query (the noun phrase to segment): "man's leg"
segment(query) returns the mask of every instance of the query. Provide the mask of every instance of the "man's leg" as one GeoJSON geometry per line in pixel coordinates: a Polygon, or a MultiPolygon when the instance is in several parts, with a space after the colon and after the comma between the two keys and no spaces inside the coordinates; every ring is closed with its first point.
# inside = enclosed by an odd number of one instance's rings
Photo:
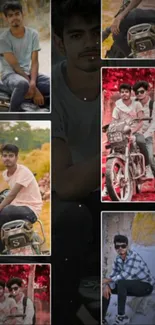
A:
{"type": "Polygon", "coordinates": [[[135,25],[137,25],[143,23],[155,23],[155,10],[150,10],[134,9],[129,13],[121,23],[120,26],[120,33],[117,35],[113,35],[114,40],[119,48],[122,49],[122,50],[127,57],[130,54],[131,50],[127,42],[127,33],[129,28],[135,25]]]}
{"type": "Polygon", "coordinates": [[[34,213],[30,208],[26,206],[21,206],[9,205],[7,206],[1,210],[0,215],[0,229],[4,223],[5,223],[19,219],[26,220],[31,221],[29,222],[34,223],[37,219],[36,215],[34,213]]]}
{"type": "Polygon", "coordinates": [[[118,315],[125,315],[125,307],[127,296],[132,296],[141,297],[149,295],[153,290],[153,286],[146,282],[143,282],[139,280],[119,280],[117,284],[118,302],[118,315]]]}
{"type": "Polygon", "coordinates": [[[39,74],[37,78],[36,85],[39,90],[41,93],[46,99],[48,106],[50,103],[50,78],[48,76],[41,74],[39,74]]]}
{"type": "Polygon", "coordinates": [[[145,139],[146,143],[146,146],[148,151],[150,164],[154,175],[155,177],[155,161],[153,151],[153,137],[149,137],[145,139]]]}
{"type": "Polygon", "coordinates": [[[8,89],[11,95],[10,107],[10,111],[14,112],[18,112],[20,109],[20,105],[24,102],[24,98],[29,88],[29,82],[23,77],[15,73],[11,73],[2,80],[4,84],[8,89]]]}
{"type": "MultiPolygon", "coordinates": [[[[108,308],[110,301],[111,296],[110,294],[109,299],[107,299],[104,297],[102,297],[102,320],[105,320],[108,308]]],[[[112,290],[111,291],[112,294],[117,294],[117,288],[116,288],[112,290]]]]}
{"type": "Polygon", "coordinates": [[[137,133],[135,134],[136,138],[136,142],[139,147],[140,151],[144,156],[145,160],[145,166],[148,166],[149,164],[149,156],[148,151],[146,146],[146,142],[145,139],[143,135],[139,133],[137,133]]]}

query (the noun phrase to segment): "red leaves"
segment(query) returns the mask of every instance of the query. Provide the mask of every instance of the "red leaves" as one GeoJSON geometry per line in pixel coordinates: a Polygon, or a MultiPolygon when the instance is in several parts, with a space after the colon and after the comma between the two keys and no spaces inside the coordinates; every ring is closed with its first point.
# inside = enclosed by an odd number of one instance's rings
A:
{"type": "Polygon", "coordinates": [[[150,83],[150,85],[151,89],[154,85],[155,75],[155,69],[153,68],[103,68],[102,71],[102,76],[103,84],[102,84],[105,96],[105,98],[109,99],[113,91],[118,91],[121,83],[128,83],[132,85],[136,82],[142,80],[144,80],[150,83]]]}

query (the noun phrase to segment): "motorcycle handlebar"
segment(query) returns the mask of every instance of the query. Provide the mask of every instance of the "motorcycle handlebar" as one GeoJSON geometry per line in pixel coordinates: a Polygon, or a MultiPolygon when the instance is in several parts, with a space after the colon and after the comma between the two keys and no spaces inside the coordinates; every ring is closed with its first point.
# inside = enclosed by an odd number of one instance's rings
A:
{"type": "Polygon", "coordinates": [[[133,119],[131,123],[133,123],[134,121],[138,121],[136,122],[141,121],[151,121],[153,119],[149,117],[144,117],[146,118],[137,118],[133,119]]]}

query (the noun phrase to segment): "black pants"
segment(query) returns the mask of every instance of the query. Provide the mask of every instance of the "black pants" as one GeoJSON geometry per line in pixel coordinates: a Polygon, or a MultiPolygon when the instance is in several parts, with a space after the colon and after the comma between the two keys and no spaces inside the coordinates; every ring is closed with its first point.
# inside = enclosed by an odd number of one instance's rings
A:
{"type": "MultiPolygon", "coordinates": [[[[111,290],[113,294],[117,294],[118,296],[118,314],[120,315],[124,315],[125,313],[125,307],[127,296],[131,296],[140,297],[146,296],[152,293],[153,289],[153,286],[146,282],[143,282],[139,280],[119,280],[115,289],[111,290]]],[[[106,315],[108,307],[110,302],[110,298],[108,299],[107,299],[103,297],[102,300],[102,318],[104,319],[106,315]]]]}
{"type": "MultiPolygon", "coordinates": [[[[20,206],[8,205],[0,211],[0,229],[6,223],[12,221],[19,220],[17,219],[27,220],[33,223],[37,220],[37,218],[35,214],[29,207],[25,206],[20,206]]],[[[4,247],[0,240],[0,252],[2,252],[4,248],[4,247]]]]}
{"type": "Polygon", "coordinates": [[[136,138],[136,142],[139,147],[140,151],[144,156],[145,160],[145,166],[149,165],[150,164],[149,159],[149,154],[147,148],[145,139],[143,135],[139,133],[137,133],[135,134],[136,138]]]}
{"type": "Polygon", "coordinates": [[[130,54],[131,50],[127,42],[127,32],[130,27],[143,23],[155,23],[155,10],[147,10],[137,9],[133,9],[125,18],[121,23],[120,26],[120,33],[117,35],[113,35],[114,40],[118,46],[120,48],[121,48],[125,55],[126,56],[128,56],[130,54]]]}
{"type": "Polygon", "coordinates": [[[73,201],[72,202],[60,200],[54,192],[53,195],[53,226],[52,224],[53,232],[53,291],[53,325],[71,325],[75,324],[74,319],[81,302],[80,303],[78,292],[80,281],[83,276],[94,275],[100,275],[100,215],[101,209],[100,196],[98,192],[94,192],[87,198],[79,202],[73,201]],[[88,270],[89,264],[89,252],[92,256],[93,252],[97,252],[96,263],[90,265],[90,275],[88,270]]]}

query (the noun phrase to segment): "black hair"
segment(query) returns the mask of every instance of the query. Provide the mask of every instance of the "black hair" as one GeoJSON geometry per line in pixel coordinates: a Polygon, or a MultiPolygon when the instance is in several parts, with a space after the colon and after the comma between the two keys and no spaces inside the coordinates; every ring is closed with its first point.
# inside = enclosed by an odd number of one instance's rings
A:
{"type": "Polygon", "coordinates": [[[126,236],[122,235],[115,235],[114,240],[114,244],[116,244],[116,242],[121,243],[126,243],[128,246],[128,238],[126,236]]]}
{"type": "Polygon", "coordinates": [[[59,0],[55,0],[54,2],[53,0],[52,13],[52,25],[54,33],[60,37],[62,40],[63,38],[63,34],[64,28],[68,23],[72,17],[77,16],[81,17],[85,19],[85,21],[90,22],[96,18],[99,22],[100,25],[100,0],[65,0],[63,1],[59,0]]]}
{"type": "Polygon", "coordinates": [[[5,281],[1,280],[0,281],[0,287],[3,287],[4,290],[6,283],[5,285],[5,281]]]}
{"type": "Polygon", "coordinates": [[[141,87],[142,87],[146,90],[148,90],[149,86],[148,82],[144,81],[139,81],[135,83],[133,87],[133,89],[135,92],[141,87]]]}
{"type": "Polygon", "coordinates": [[[0,150],[0,151],[2,155],[4,151],[8,152],[12,152],[13,153],[17,156],[19,151],[19,148],[15,145],[10,144],[6,144],[2,146],[0,150]]]}
{"type": "Polygon", "coordinates": [[[130,84],[124,83],[119,86],[119,91],[121,91],[121,89],[126,89],[130,91],[130,93],[132,88],[130,84]]]}
{"type": "Polygon", "coordinates": [[[18,10],[22,13],[23,12],[21,3],[18,1],[8,1],[3,5],[2,10],[5,16],[7,17],[7,14],[9,10],[16,11],[14,10],[18,10]]]}
{"type": "Polygon", "coordinates": [[[11,289],[12,285],[16,284],[20,287],[21,287],[23,282],[21,278],[15,277],[13,278],[11,278],[7,283],[7,288],[10,289],[11,289]]]}

